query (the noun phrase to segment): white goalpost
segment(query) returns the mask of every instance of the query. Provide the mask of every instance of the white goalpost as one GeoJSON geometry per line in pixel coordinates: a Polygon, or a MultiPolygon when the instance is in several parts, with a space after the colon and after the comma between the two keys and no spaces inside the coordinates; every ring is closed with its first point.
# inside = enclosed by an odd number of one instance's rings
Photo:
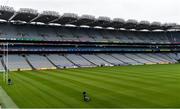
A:
{"type": "Polygon", "coordinates": [[[8,64],[9,66],[8,59],[8,51],[9,47],[8,49],[8,43],[3,43],[3,61],[5,66],[6,66],[4,71],[3,74],[3,80],[6,84],[8,82],[9,76],[9,69],[8,71],[9,67],[8,64]]]}

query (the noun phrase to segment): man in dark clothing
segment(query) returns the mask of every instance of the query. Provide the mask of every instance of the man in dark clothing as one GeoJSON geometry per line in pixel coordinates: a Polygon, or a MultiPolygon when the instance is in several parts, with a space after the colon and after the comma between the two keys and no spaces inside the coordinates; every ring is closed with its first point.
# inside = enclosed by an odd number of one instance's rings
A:
{"type": "Polygon", "coordinates": [[[83,97],[85,102],[89,102],[90,100],[90,98],[84,90],[83,95],[83,97]]]}
{"type": "Polygon", "coordinates": [[[8,81],[8,85],[12,85],[12,81],[9,77],[8,81]]]}

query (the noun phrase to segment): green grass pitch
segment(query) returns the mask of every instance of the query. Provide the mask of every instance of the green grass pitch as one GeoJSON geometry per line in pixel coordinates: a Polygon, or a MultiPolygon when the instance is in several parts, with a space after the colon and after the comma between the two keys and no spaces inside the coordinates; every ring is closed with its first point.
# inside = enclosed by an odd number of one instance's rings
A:
{"type": "MultiPolygon", "coordinates": [[[[10,76],[13,80],[14,85],[10,86],[4,85],[1,80],[0,83],[7,93],[17,105],[21,108],[34,108],[32,107],[41,108],[104,108],[142,108],[165,108],[163,107],[172,108],[180,108],[180,64],[174,64],[172,65],[155,65],[133,66],[111,67],[85,68],[58,70],[31,71],[11,72],[10,76]],[[83,102],[82,91],[86,91],[91,98],[90,102],[83,102]]],[[[0,74],[1,79],[2,81],[2,74],[0,74]]]]}

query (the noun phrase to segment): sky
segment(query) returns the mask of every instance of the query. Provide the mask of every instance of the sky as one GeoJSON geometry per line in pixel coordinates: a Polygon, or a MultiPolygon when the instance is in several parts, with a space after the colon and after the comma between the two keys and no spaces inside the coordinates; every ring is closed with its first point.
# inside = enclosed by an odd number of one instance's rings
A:
{"type": "Polygon", "coordinates": [[[156,21],[158,21],[164,23],[175,23],[173,22],[180,24],[180,0],[0,0],[0,5],[5,5],[14,7],[17,11],[20,8],[31,8],[36,9],[40,12],[44,10],[48,10],[55,11],[59,12],[61,16],[64,13],[77,13],[78,15],[87,14],[93,15],[97,17],[100,16],[107,16],[113,19],[114,18],[122,18],[126,20],[131,19],[135,19],[139,21],[143,20],[147,20],[151,22],[156,21]]]}

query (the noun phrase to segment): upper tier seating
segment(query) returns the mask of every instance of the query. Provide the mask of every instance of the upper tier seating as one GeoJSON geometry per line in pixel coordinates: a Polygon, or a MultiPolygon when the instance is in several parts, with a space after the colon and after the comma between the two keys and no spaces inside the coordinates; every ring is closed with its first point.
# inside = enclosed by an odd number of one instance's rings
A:
{"type": "Polygon", "coordinates": [[[75,41],[94,42],[112,42],[131,43],[173,43],[180,42],[180,32],[167,32],[169,33],[161,32],[147,32],[127,31],[113,30],[93,29],[84,28],[66,27],[61,27],[37,25],[20,25],[1,23],[0,26],[0,39],[8,39],[15,40],[19,39],[30,40],[34,40],[53,41],[75,41]]]}
{"type": "Polygon", "coordinates": [[[63,41],[79,41],[78,37],[75,37],[72,33],[70,29],[64,28],[60,28],[62,29],[56,29],[56,32],[59,37],[61,37],[63,41]]]}
{"type": "Polygon", "coordinates": [[[37,31],[38,35],[39,36],[40,36],[44,38],[45,40],[50,41],[60,41],[63,39],[55,33],[54,29],[50,28],[37,28],[38,33],[37,31]]]}
{"type": "Polygon", "coordinates": [[[97,42],[108,42],[108,40],[107,39],[102,36],[104,35],[102,35],[97,31],[99,30],[87,30],[87,34],[91,37],[97,42]]]}
{"type": "Polygon", "coordinates": [[[76,38],[77,37],[78,37],[80,41],[87,42],[93,42],[96,41],[92,38],[94,37],[89,36],[86,32],[86,30],[77,29],[73,29],[72,32],[76,38]]]}

